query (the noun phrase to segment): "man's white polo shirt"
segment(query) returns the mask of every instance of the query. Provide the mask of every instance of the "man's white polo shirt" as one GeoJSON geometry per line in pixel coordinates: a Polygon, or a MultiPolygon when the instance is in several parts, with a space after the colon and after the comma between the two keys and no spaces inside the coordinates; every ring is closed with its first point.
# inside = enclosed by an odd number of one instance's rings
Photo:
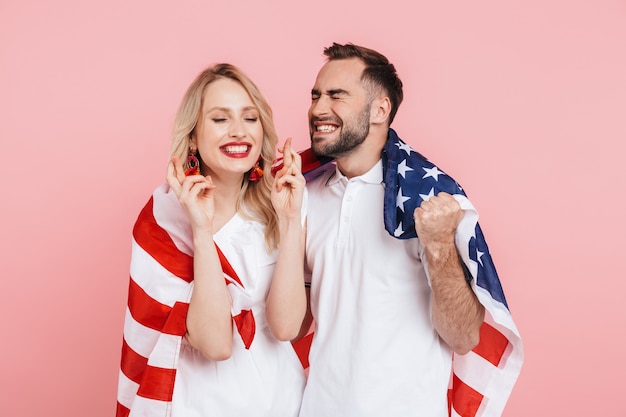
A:
{"type": "Polygon", "coordinates": [[[307,221],[306,263],[311,275],[311,306],[317,324],[310,354],[310,371],[300,417],[431,417],[448,415],[447,393],[451,372],[451,351],[440,339],[433,327],[430,314],[430,287],[421,254],[422,249],[418,239],[400,240],[388,235],[383,222],[383,203],[382,162],[380,161],[364,175],[349,180],[333,167],[307,185],[309,195],[307,221]]]}

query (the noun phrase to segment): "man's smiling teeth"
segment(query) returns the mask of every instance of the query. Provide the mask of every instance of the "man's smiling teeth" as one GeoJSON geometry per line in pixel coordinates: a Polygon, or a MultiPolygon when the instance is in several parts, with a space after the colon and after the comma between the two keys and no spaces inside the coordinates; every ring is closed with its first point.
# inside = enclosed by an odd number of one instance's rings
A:
{"type": "Polygon", "coordinates": [[[334,131],[338,128],[336,126],[330,125],[321,125],[317,126],[317,132],[329,133],[334,131]]]}
{"type": "Polygon", "coordinates": [[[249,146],[245,145],[237,145],[235,146],[225,146],[222,148],[224,152],[229,153],[234,153],[238,154],[239,153],[243,153],[247,152],[249,146]]]}

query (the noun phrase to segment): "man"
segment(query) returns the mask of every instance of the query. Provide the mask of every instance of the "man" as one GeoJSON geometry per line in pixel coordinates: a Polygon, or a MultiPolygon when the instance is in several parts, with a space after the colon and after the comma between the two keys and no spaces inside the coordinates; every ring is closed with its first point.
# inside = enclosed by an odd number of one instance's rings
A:
{"type": "Polygon", "coordinates": [[[477,214],[455,181],[403,142],[390,127],[403,97],[402,84],[393,65],[380,53],[354,44],[334,44],[323,51],[328,59],[316,78],[309,115],[312,151],[320,158],[334,157],[336,164],[308,184],[309,198],[307,225],[306,265],[311,275],[311,309],[316,325],[309,357],[310,367],[300,417],[376,417],[500,415],[522,363],[521,341],[509,313],[477,222],[477,214]],[[480,346],[496,341],[495,349],[480,346]]]}

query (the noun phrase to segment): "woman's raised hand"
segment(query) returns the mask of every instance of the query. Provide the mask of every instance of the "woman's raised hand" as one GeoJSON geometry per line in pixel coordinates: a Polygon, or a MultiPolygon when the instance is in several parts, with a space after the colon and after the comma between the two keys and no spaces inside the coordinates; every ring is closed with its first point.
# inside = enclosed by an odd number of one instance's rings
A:
{"type": "Polygon", "coordinates": [[[169,185],[176,195],[180,203],[186,210],[190,219],[191,225],[193,230],[204,230],[212,234],[212,229],[214,214],[214,196],[213,190],[215,186],[209,176],[195,175],[185,176],[185,172],[178,156],[174,155],[168,165],[166,178],[169,185]]]}
{"type": "Polygon", "coordinates": [[[283,148],[278,150],[283,154],[283,165],[281,169],[276,172],[272,189],[271,197],[272,203],[279,217],[284,216],[290,218],[294,218],[300,216],[304,189],[306,182],[301,170],[302,163],[300,155],[292,149],[291,144],[292,139],[288,137],[283,148]]]}

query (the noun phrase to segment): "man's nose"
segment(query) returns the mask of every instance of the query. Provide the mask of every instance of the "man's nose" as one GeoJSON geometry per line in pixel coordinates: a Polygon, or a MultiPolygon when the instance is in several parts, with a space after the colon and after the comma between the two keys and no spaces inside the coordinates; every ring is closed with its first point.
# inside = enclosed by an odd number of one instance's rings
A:
{"type": "Polygon", "coordinates": [[[322,95],[316,100],[311,103],[310,111],[311,115],[317,116],[321,116],[330,113],[329,97],[322,95]]]}

